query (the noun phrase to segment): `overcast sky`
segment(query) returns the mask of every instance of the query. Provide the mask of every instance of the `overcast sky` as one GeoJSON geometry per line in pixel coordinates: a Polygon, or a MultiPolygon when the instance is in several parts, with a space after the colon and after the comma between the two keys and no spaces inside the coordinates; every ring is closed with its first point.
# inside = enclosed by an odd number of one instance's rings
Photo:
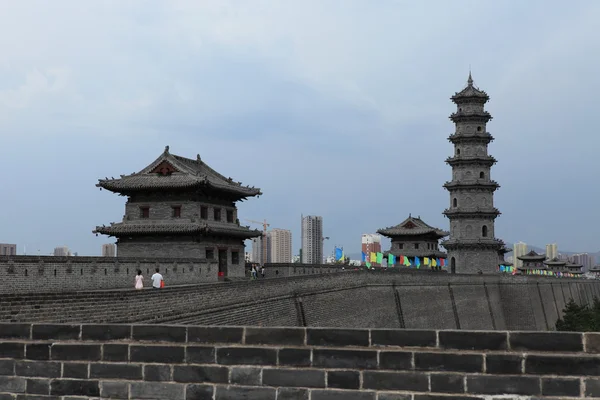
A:
{"type": "Polygon", "coordinates": [[[487,107],[494,117],[487,128],[495,138],[489,152],[499,160],[491,176],[501,184],[495,203],[502,213],[496,223],[496,236],[509,242],[523,241],[538,246],[556,242],[563,251],[600,251],[598,95],[600,91],[600,1],[490,1],[403,1],[381,0],[160,1],[0,0],[0,242],[18,243],[18,252],[49,254],[55,246],[66,245],[81,255],[98,255],[110,238],[93,236],[94,226],[122,220],[125,198],[96,188],[97,179],[137,172],[152,161],[169,145],[172,153],[193,158],[197,155],[222,174],[262,189],[265,195],[240,204],[240,219],[268,220],[272,227],[292,229],[296,255],[300,244],[300,214],[323,215],[328,254],[337,243],[351,253],[360,252],[360,236],[403,221],[411,212],[432,225],[448,230],[449,222],[441,213],[449,204],[449,196],[442,186],[452,175],[444,161],[453,151],[447,138],[454,128],[448,117],[455,109],[448,97],[465,86],[470,65],[475,83],[492,97],[487,107]]]}

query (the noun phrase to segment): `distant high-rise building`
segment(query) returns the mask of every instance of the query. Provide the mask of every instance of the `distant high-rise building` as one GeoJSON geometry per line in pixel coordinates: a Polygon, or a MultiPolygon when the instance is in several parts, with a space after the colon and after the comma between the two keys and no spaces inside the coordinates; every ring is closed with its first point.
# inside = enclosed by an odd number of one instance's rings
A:
{"type": "Polygon", "coordinates": [[[382,236],[378,234],[363,234],[361,240],[361,251],[367,256],[367,262],[369,259],[370,253],[376,253],[381,252],[381,242],[382,236]]]}
{"type": "Polygon", "coordinates": [[[590,268],[594,266],[595,262],[594,257],[589,255],[588,253],[581,253],[579,254],[573,254],[572,259],[573,263],[577,264],[581,264],[583,267],[583,272],[587,272],[590,268]]]}
{"type": "Polygon", "coordinates": [[[268,242],[269,248],[270,262],[275,263],[292,263],[292,233],[290,230],[278,229],[274,229],[268,232],[268,242]]]}
{"type": "MultiPolygon", "coordinates": [[[[260,237],[256,237],[252,239],[251,257],[250,261],[254,263],[263,264],[263,238],[261,235],[260,237]]],[[[268,262],[268,260],[264,261],[268,262]]],[[[268,257],[268,252],[267,255],[268,257]]]]}
{"type": "Polygon", "coordinates": [[[102,256],[105,257],[116,257],[116,245],[112,243],[108,243],[110,244],[103,244],[102,247],[102,256]]]}
{"type": "Polygon", "coordinates": [[[307,264],[323,264],[323,231],[322,216],[307,216],[302,218],[301,242],[302,244],[302,263],[307,264]]]}
{"type": "Polygon", "coordinates": [[[527,254],[527,244],[523,242],[520,242],[513,245],[513,254],[514,266],[518,268],[523,266],[523,261],[518,258],[527,254]]]}
{"type": "Polygon", "coordinates": [[[0,243],[0,255],[3,256],[11,256],[16,255],[17,251],[16,244],[4,244],[0,243]]]}
{"type": "Polygon", "coordinates": [[[53,255],[56,256],[63,256],[61,257],[67,256],[71,256],[71,253],[68,247],[66,246],[59,246],[54,249],[53,255]]]}
{"type": "Polygon", "coordinates": [[[555,259],[553,258],[558,258],[558,255],[557,244],[553,243],[555,244],[547,244],[546,247],[546,258],[550,260],[555,259]]]}

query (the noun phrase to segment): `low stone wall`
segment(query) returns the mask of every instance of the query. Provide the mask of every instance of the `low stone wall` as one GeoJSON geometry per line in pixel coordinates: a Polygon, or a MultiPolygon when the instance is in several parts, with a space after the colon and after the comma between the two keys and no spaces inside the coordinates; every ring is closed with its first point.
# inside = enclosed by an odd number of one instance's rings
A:
{"type": "Polygon", "coordinates": [[[570,280],[566,279],[473,275],[453,275],[414,271],[398,273],[366,271],[348,271],[336,273],[179,287],[169,287],[159,290],[142,290],[86,291],[74,293],[18,294],[0,296],[0,321],[6,322],[115,323],[154,323],[200,325],[311,326],[321,327],[494,330],[552,330],[566,303],[572,298],[580,304],[591,304],[594,297],[600,297],[600,281],[570,280]]]}
{"type": "MultiPolygon", "coordinates": [[[[218,278],[218,263],[199,259],[159,259],[100,257],[11,256],[0,256],[0,274],[3,278],[0,287],[0,294],[13,294],[51,292],[72,292],[86,290],[133,288],[137,269],[142,271],[146,287],[151,285],[150,277],[158,267],[168,286],[216,282],[218,278]]],[[[299,268],[294,264],[267,264],[266,273],[267,277],[279,277],[337,272],[341,269],[336,266],[307,265],[299,268]]],[[[240,265],[240,276],[243,276],[243,265],[240,265]]]]}
{"type": "Polygon", "coordinates": [[[440,330],[382,330],[176,326],[122,325],[0,325],[0,399],[93,399],[230,400],[234,399],[263,400],[309,399],[314,400],[470,400],[513,399],[525,400],[559,398],[564,399],[600,398],[600,334],[464,331],[440,330]]]}

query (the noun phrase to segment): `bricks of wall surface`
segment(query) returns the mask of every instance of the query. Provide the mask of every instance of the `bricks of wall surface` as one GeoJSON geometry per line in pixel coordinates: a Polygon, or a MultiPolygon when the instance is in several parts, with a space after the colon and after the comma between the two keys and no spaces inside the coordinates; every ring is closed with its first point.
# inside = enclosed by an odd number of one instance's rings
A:
{"type": "MultiPolygon", "coordinates": [[[[528,285],[521,279],[514,283],[493,276],[478,280],[467,276],[449,279],[453,283],[441,285],[435,275],[346,272],[346,273],[182,287],[171,287],[158,291],[152,290],[102,291],[71,293],[53,293],[34,295],[7,295],[0,297],[0,321],[13,322],[131,322],[226,325],[241,324],[268,326],[337,326],[427,329],[507,329],[547,330],[546,326],[537,327],[534,321],[544,319],[542,308],[535,309],[529,295],[538,293],[535,281],[528,285]],[[478,310],[468,310],[469,304],[477,304],[478,310]],[[485,298],[486,287],[489,303],[485,298]]],[[[581,283],[595,288],[599,283],[594,281],[581,283]]],[[[552,298],[544,307],[554,307],[552,298]]]]}
{"type": "Polygon", "coordinates": [[[146,325],[54,325],[0,324],[0,399],[23,400],[87,398],[187,400],[210,399],[255,399],[265,400],[304,399],[331,400],[342,399],[395,400],[470,399],[487,400],[492,398],[547,399],[600,398],[600,334],[515,332],[352,329],[222,327],[146,325]]]}

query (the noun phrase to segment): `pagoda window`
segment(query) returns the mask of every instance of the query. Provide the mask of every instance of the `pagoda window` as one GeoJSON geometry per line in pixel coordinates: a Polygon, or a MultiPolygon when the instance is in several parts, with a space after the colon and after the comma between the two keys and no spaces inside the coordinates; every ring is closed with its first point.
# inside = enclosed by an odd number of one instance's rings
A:
{"type": "Polygon", "coordinates": [[[478,132],[481,132],[482,131],[482,127],[480,126],[478,126],[477,129],[478,132]]]}
{"type": "Polygon", "coordinates": [[[206,248],[206,252],[205,257],[207,259],[214,259],[214,249],[212,248],[206,248]]]}
{"type": "Polygon", "coordinates": [[[204,206],[201,206],[200,209],[200,215],[201,219],[205,219],[204,220],[208,219],[208,207],[204,206]]]}
{"type": "Polygon", "coordinates": [[[217,221],[221,221],[221,209],[219,208],[214,208],[213,211],[214,220],[217,221]]]}
{"type": "Polygon", "coordinates": [[[457,207],[457,198],[453,198],[453,207],[457,207]]]}
{"type": "Polygon", "coordinates": [[[456,150],[456,155],[460,155],[460,150],[458,147],[456,150]]]}
{"type": "Polygon", "coordinates": [[[172,208],[173,212],[172,214],[173,218],[180,218],[181,216],[181,206],[175,206],[172,208]]]}
{"type": "Polygon", "coordinates": [[[398,249],[402,249],[404,248],[404,244],[402,243],[398,243],[397,246],[398,249]]]}
{"type": "Polygon", "coordinates": [[[140,207],[140,217],[143,218],[149,218],[150,214],[150,208],[146,206],[144,207],[140,207]]]}
{"type": "Polygon", "coordinates": [[[227,210],[226,212],[227,222],[229,223],[233,223],[234,221],[234,214],[233,210],[227,210]]]}
{"type": "Polygon", "coordinates": [[[414,249],[419,249],[419,243],[414,243],[414,249]]]}
{"type": "Polygon", "coordinates": [[[479,175],[480,179],[485,179],[485,173],[484,172],[480,172],[480,177],[479,175]]]}
{"type": "Polygon", "coordinates": [[[482,228],[482,237],[487,237],[488,235],[488,228],[485,224],[482,228]]]}
{"type": "Polygon", "coordinates": [[[231,254],[231,259],[232,264],[239,264],[239,252],[237,251],[232,251],[231,254]]]}

